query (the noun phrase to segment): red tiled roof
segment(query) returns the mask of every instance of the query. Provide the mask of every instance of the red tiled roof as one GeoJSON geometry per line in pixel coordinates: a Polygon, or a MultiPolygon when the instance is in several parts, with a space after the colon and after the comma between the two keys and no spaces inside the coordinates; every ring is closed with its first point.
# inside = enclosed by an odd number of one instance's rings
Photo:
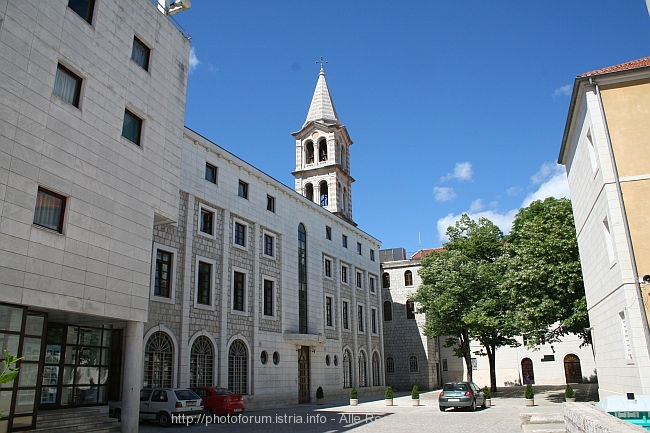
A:
{"type": "Polygon", "coordinates": [[[631,70],[650,66],[650,56],[648,56],[640,59],[634,60],[617,65],[611,66],[604,68],[585,73],[577,76],[579,78],[600,75],[608,73],[618,72],[631,70]]]}
{"type": "Polygon", "coordinates": [[[441,251],[445,248],[441,247],[437,247],[439,248],[432,248],[419,250],[410,257],[411,260],[418,260],[423,258],[427,255],[434,251],[441,251]]]}

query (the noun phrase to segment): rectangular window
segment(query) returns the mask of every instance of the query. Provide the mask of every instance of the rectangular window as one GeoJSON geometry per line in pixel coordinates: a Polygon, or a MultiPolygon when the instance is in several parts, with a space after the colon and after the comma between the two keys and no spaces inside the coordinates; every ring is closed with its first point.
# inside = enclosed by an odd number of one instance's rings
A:
{"type": "Polygon", "coordinates": [[[94,7],[94,0],[68,0],[68,7],[90,24],[92,24],[93,13],[94,7]]]}
{"type": "Polygon", "coordinates": [[[358,318],[357,316],[358,324],[358,328],[359,332],[364,332],[364,326],[363,307],[362,305],[358,305],[358,318]]]}
{"type": "Polygon", "coordinates": [[[133,113],[127,109],[125,109],[122,132],[122,136],[139,146],[141,141],[142,119],[137,116],[133,113]]]}
{"type": "Polygon", "coordinates": [[[79,107],[80,92],[82,81],[82,79],[67,68],[60,64],[58,64],[55,79],[53,93],[68,103],[76,107],[79,107]]]}
{"type": "Polygon", "coordinates": [[[43,188],[39,187],[38,190],[33,222],[34,224],[54,230],[62,234],[63,228],[64,216],[66,204],[66,198],[63,196],[43,188]]]}
{"type": "Polygon", "coordinates": [[[239,180],[238,187],[238,195],[243,198],[248,199],[248,185],[245,181],[239,180]]]}
{"type": "Polygon", "coordinates": [[[233,277],[233,310],[241,311],[243,312],[245,308],[245,274],[240,272],[235,271],[233,277]]]}
{"type": "Polygon", "coordinates": [[[357,272],[356,275],[356,287],[358,288],[362,288],[363,286],[363,275],[361,272],[357,272]]]}
{"type": "Polygon", "coordinates": [[[267,256],[273,257],[274,255],[274,237],[270,235],[266,234],[264,234],[264,254],[267,256]]]}
{"type": "Polygon", "coordinates": [[[170,298],[170,293],[172,273],[172,254],[168,252],[158,249],[156,257],[155,280],[154,287],[154,295],[167,298],[170,298]]]}
{"type": "Polygon", "coordinates": [[[275,197],[272,196],[267,194],[267,210],[271,212],[275,213],[275,197]]]}
{"type": "Polygon", "coordinates": [[[357,243],[357,253],[360,255],[362,255],[362,244],[358,242],[357,243]]]}
{"type": "Polygon", "coordinates": [[[616,258],[614,248],[614,244],[613,239],[608,220],[606,217],[602,222],[603,226],[603,230],[606,247],[610,265],[616,262],[616,258]]]}
{"type": "Polygon", "coordinates": [[[348,239],[346,235],[342,235],[342,246],[345,248],[347,248],[348,244],[348,239]]]}
{"type": "Polygon", "coordinates": [[[377,332],[377,310],[373,308],[372,310],[371,308],[371,329],[373,334],[376,334],[377,332]]]}
{"type": "Polygon", "coordinates": [[[448,371],[448,360],[445,358],[443,358],[442,361],[442,371],[448,371]]]}
{"type": "Polygon", "coordinates": [[[342,266],[341,269],[341,280],[342,282],[347,284],[348,280],[347,276],[347,272],[348,270],[346,266],[342,266]]]}
{"type": "Polygon", "coordinates": [[[200,230],[201,232],[214,237],[214,212],[211,211],[202,207],[201,206],[200,213],[200,230]]]}
{"type": "Polygon", "coordinates": [[[326,297],[326,326],[332,327],[333,326],[333,322],[332,305],[333,301],[332,297],[326,297]]]}
{"type": "Polygon", "coordinates": [[[273,306],[274,296],[274,282],[270,280],[265,279],[263,285],[263,311],[265,316],[273,316],[274,314],[273,306]]]}
{"type": "Polygon", "coordinates": [[[332,238],[332,231],[331,227],[327,226],[325,227],[326,233],[326,238],[327,240],[331,240],[332,238]]]}
{"type": "Polygon", "coordinates": [[[374,262],[375,260],[375,251],[372,249],[368,250],[370,251],[370,260],[374,262]]]}
{"type": "Polygon", "coordinates": [[[324,263],[324,268],[325,276],[331,278],[332,276],[332,261],[329,259],[325,258],[324,263]]]}
{"type": "Polygon", "coordinates": [[[205,173],[205,179],[212,183],[216,184],[217,182],[217,167],[214,166],[206,162],[205,173]]]}
{"type": "Polygon", "coordinates": [[[370,291],[373,293],[375,292],[375,278],[371,276],[369,278],[370,291]]]}
{"type": "Polygon", "coordinates": [[[137,36],[134,36],[131,58],[134,62],[143,68],[143,69],[148,71],[149,69],[150,48],[145,45],[137,36]]]}
{"type": "Polygon", "coordinates": [[[212,264],[200,261],[198,262],[197,283],[197,304],[210,305],[211,303],[211,290],[212,264]]]}
{"type": "Polygon", "coordinates": [[[342,324],[344,329],[349,329],[349,317],[348,319],[349,311],[348,302],[343,300],[342,305],[342,324]]]}
{"type": "Polygon", "coordinates": [[[235,222],[234,239],[234,243],[243,247],[247,246],[246,245],[246,226],[240,223],[235,222]]]}

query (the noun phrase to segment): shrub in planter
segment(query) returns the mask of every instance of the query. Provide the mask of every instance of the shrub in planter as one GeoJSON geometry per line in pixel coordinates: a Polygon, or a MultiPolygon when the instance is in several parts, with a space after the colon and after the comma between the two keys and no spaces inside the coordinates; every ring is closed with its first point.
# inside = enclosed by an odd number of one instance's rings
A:
{"type": "Polygon", "coordinates": [[[575,401],[575,393],[572,387],[568,384],[567,383],[565,390],[565,399],[568,401],[575,401]]]}
{"type": "Polygon", "coordinates": [[[524,395],[525,398],[528,399],[533,399],[534,397],[534,392],[533,388],[531,384],[527,384],[525,388],[524,395]]]}
{"type": "Polygon", "coordinates": [[[419,395],[418,386],[416,385],[414,385],[412,389],[411,396],[411,398],[415,400],[419,399],[419,395]]]}
{"type": "Polygon", "coordinates": [[[318,400],[322,400],[324,397],[324,395],[323,390],[321,386],[319,386],[316,391],[316,397],[318,400]]]}
{"type": "Polygon", "coordinates": [[[386,388],[385,395],[385,399],[392,399],[394,398],[394,394],[392,389],[390,386],[386,388]]]}
{"type": "Polygon", "coordinates": [[[486,399],[491,399],[491,394],[490,387],[489,389],[486,385],[483,390],[485,398],[486,399]]]}
{"type": "Polygon", "coordinates": [[[358,393],[356,387],[352,387],[350,390],[349,395],[350,399],[358,399],[358,393]]]}

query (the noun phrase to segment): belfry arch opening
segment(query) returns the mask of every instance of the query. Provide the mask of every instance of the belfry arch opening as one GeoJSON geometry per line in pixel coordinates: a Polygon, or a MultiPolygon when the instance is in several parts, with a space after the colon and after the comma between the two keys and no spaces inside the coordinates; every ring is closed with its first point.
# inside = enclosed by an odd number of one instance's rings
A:
{"type": "Polygon", "coordinates": [[[319,161],[322,162],[327,161],[328,156],[327,153],[327,143],[325,139],[323,139],[319,141],[318,149],[319,161]]]}
{"type": "Polygon", "coordinates": [[[326,181],[321,181],[319,185],[320,203],[321,206],[327,206],[328,204],[328,186],[326,181]]]}

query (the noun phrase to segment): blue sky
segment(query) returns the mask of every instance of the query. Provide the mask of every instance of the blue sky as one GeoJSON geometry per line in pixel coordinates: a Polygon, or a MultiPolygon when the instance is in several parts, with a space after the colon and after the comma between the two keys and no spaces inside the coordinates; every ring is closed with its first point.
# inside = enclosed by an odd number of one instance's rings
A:
{"type": "Polygon", "coordinates": [[[382,248],[404,247],[409,252],[442,245],[446,227],[465,211],[473,217],[486,216],[508,233],[514,214],[533,199],[569,195],[563,168],[556,165],[574,79],[578,74],[650,55],[650,18],[644,0],[608,1],[433,1],[246,1],[229,2],[193,0],[191,9],[173,16],[193,37],[185,125],[292,188],[294,184],[295,142],[290,134],[302,128],[320,69],[316,60],[324,56],[326,77],[338,115],[354,142],[351,148],[353,218],[360,228],[382,241],[382,248]]]}

